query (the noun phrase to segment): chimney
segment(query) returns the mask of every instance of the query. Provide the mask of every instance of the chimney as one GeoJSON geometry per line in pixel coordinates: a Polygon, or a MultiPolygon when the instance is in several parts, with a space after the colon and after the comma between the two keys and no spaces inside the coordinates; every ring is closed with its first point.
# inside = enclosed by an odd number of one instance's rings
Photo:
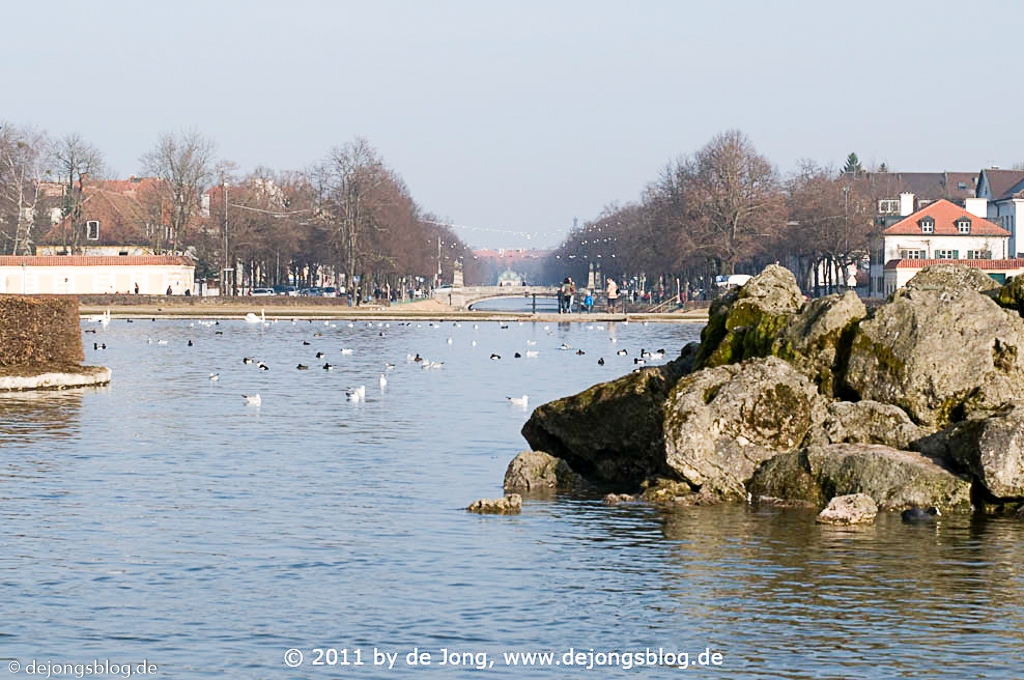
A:
{"type": "Polygon", "coordinates": [[[965,210],[972,215],[983,218],[987,218],[987,198],[965,198],[965,210]]]}
{"type": "Polygon", "coordinates": [[[905,217],[912,214],[914,212],[915,200],[914,194],[909,192],[904,192],[900,194],[900,216],[905,217]]]}

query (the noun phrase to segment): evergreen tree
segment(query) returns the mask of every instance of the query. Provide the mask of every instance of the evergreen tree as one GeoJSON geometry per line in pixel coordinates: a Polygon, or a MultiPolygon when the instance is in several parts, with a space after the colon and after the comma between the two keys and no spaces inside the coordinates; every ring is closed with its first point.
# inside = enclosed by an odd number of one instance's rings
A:
{"type": "Polygon", "coordinates": [[[843,169],[843,173],[850,174],[860,174],[863,170],[858,158],[854,152],[851,152],[846,160],[846,164],[843,169]]]}

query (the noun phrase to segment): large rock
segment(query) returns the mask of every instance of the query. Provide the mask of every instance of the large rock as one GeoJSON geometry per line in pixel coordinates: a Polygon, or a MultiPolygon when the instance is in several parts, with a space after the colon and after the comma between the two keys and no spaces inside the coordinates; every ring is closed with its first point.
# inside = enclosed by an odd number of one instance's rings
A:
{"type": "Polygon", "coordinates": [[[972,291],[982,293],[993,291],[1000,288],[1000,284],[979,269],[951,263],[947,264],[931,265],[924,268],[906,284],[905,289],[912,290],[937,290],[955,294],[961,291],[972,291]]]}
{"type": "Polygon", "coordinates": [[[929,455],[949,460],[956,466],[970,473],[995,499],[1024,498],[1024,405],[1015,404],[994,415],[964,421],[917,443],[916,448],[929,455]]]}
{"type": "Polygon", "coordinates": [[[908,415],[899,407],[870,400],[856,402],[834,401],[828,404],[828,414],[821,426],[810,434],[809,444],[852,443],[879,444],[898,449],[910,449],[912,443],[927,435],[928,431],[924,430],[912,422],[908,415]]]}
{"type": "Polygon", "coordinates": [[[910,281],[906,289],[896,290],[891,301],[878,309],[873,318],[859,323],[853,338],[844,381],[859,397],[901,406],[916,423],[935,429],[965,419],[971,412],[992,410],[1009,401],[1024,400],[1024,319],[1000,308],[991,298],[975,290],[985,283],[961,266],[936,270],[927,269],[910,281]]]}
{"type": "Polygon", "coordinates": [[[811,446],[804,449],[782,454],[768,461],[757,470],[749,484],[751,495],[820,504],[822,500],[848,494],[863,493],[871,497],[880,508],[894,510],[915,506],[927,507],[934,506],[944,509],[966,509],[970,507],[970,482],[929,458],[918,453],[902,451],[879,445],[851,444],[834,444],[825,446],[811,446]]]}
{"type": "Polygon", "coordinates": [[[713,303],[709,311],[709,320],[701,336],[701,348],[696,360],[695,368],[713,367],[740,362],[749,358],[768,356],[776,339],[803,303],[803,296],[791,271],[777,265],[770,265],[740,288],[731,290],[713,303]]]}
{"type": "Polygon", "coordinates": [[[1024,317],[1024,276],[1016,276],[1005,284],[995,292],[991,293],[996,302],[1003,307],[1015,311],[1024,317]]]}
{"type": "Polygon", "coordinates": [[[694,347],[687,347],[680,359],[661,367],[643,369],[612,381],[596,385],[581,393],[541,405],[533,413],[522,429],[522,434],[533,449],[547,452],[566,461],[573,469],[592,481],[624,487],[636,487],[646,478],[665,472],[664,439],[664,403],[670,391],[686,369],[686,359],[692,359],[694,347]]]}
{"type": "Polygon", "coordinates": [[[816,523],[846,525],[873,521],[879,509],[873,499],[865,494],[859,493],[835,497],[830,500],[828,505],[816,518],[816,523]]]}
{"type": "Polygon", "coordinates": [[[578,491],[587,488],[587,482],[563,460],[541,451],[522,451],[509,463],[504,480],[504,492],[509,493],[540,493],[560,491],[578,491]]]}
{"type": "Polygon", "coordinates": [[[814,381],[825,396],[836,396],[836,374],[841,368],[858,322],[867,316],[867,310],[857,294],[851,290],[841,296],[837,294],[813,300],[805,305],[774,341],[771,353],[790,362],[814,381]]]}
{"type": "Polygon", "coordinates": [[[776,454],[799,446],[810,429],[825,420],[825,401],[811,382],[787,363],[772,356],[738,364],[705,369],[680,380],[665,405],[665,461],[674,473],[694,487],[730,498],[741,498],[746,495],[744,485],[758,464],[776,454]]]}

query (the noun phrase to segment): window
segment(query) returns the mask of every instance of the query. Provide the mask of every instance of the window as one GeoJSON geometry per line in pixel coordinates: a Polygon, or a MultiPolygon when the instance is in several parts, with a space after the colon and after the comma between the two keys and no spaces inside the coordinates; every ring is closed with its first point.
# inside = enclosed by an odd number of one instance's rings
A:
{"type": "Polygon", "coordinates": [[[956,221],[956,225],[959,233],[962,234],[970,234],[971,220],[966,218],[962,218],[956,221]]]}
{"type": "Polygon", "coordinates": [[[934,233],[934,221],[931,217],[926,217],[919,220],[919,224],[923,233],[934,233]]]}
{"type": "Polygon", "coordinates": [[[991,252],[986,250],[968,250],[967,253],[967,259],[991,259],[991,252]]]}
{"type": "Polygon", "coordinates": [[[99,240],[99,221],[86,221],[86,240],[99,240]]]}
{"type": "Polygon", "coordinates": [[[878,210],[879,214],[898,214],[899,210],[899,199],[883,199],[878,201],[878,210]]]}
{"type": "Polygon", "coordinates": [[[958,251],[954,250],[937,250],[935,253],[937,259],[951,259],[953,260],[958,259],[958,251]]]}
{"type": "Polygon", "coordinates": [[[925,259],[925,250],[906,249],[908,250],[901,250],[900,255],[901,259],[925,259]]]}
{"type": "Polygon", "coordinates": [[[960,191],[964,191],[968,188],[965,182],[959,182],[957,186],[958,190],[960,191]]]}

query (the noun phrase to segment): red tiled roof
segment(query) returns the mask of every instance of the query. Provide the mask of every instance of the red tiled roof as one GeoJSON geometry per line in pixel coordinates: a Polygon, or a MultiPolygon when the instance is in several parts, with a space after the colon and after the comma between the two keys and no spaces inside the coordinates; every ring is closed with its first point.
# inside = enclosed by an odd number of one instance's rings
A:
{"type": "Polygon", "coordinates": [[[1010,232],[987,220],[969,213],[962,207],[956,205],[944,199],[940,199],[924,207],[882,231],[883,235],[924,235],[918,221],[925,217],[931,217],[934,221],[934,235],[961,235],[955,223],[958,219],[965,218],[971,221],[970,235],[1005,236],[1010,236],[1010,232]]]}
{"type": "Polygon", "coordinates": [[[931,265],[951,264],[962,265],[982,270],[999,270],[1024,269],[1024,258],[1015,258],[1013,259],[960,259],[956,260],[946,259],[897,259],[891,260],[885,264],[884,269],[909,268],[921,268],[931,265]]]}
{"type": "Polygon", "coordinates": [[[179,265],[192,266],[193,262],[188,257],[167,255],[155,256],[93,256],[59,255],[57,256],[0,256],[0,266],[20,266],[24,264],[28,266],[107,266],[112,265],[135,266],[161,266],[179,265]]]}

